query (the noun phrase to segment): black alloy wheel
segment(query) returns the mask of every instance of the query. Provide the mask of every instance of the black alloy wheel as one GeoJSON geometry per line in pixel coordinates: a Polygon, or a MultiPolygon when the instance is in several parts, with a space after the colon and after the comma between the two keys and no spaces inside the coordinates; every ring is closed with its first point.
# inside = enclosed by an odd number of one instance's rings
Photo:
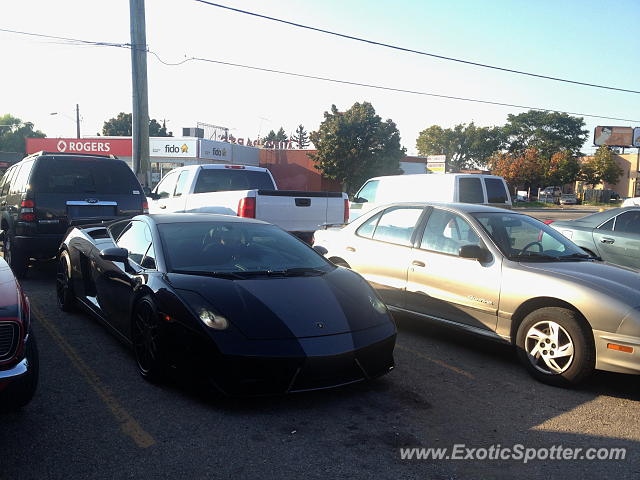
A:
{"type": "Polygon", "coordinates": [[[165,375],[166,371],[162,347],[162,330],[159,321],[159,316],[155,305],[151,297],[145,296],[137,302],[134,311],[132,322],[132,338],[135,356],[140,374],[147,380],[153,382],[158,382],[162,380],[165,375]]]}

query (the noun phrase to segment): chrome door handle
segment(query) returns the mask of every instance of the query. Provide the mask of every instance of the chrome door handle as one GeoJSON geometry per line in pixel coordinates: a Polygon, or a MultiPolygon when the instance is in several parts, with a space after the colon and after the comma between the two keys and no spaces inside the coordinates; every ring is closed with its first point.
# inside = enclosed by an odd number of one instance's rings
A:
{"type": "Polygon", "coordinates": [[[421,267],[425,267],[427,265],[424,262],[416,260],[412,261],[412,263],[413,266],[421,267]]]}
{"type": "Polygon", "coordinates": [[[605,237],[603,237],[600,241],[605,244],[611,244],[615,243],[615,240],[611,238],[605,237]]]}
{"type": "Polygon", "coordinates": [[[355,248],[351,247],[346,247],[346,250],[350,252],[355,252],[356,250],[355,248]]]}

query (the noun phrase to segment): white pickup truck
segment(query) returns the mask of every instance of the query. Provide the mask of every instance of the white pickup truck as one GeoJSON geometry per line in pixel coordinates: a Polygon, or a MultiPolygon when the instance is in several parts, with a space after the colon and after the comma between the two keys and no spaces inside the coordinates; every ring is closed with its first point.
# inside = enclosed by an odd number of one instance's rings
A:
{"type": "Polygon", "coordinates": [[[347,194],[338,192],[315,192],[278,190],[274,180],[268,169],[250,166],[209,164],[180,167],[172,170],[164,176],[148,197],[149,213],[194,212],[202,212],[223,214],[254,218],[275,224],[310,243],[314,232],[329,224],[342,224],[348,222],[349,207],[347,194]]]}

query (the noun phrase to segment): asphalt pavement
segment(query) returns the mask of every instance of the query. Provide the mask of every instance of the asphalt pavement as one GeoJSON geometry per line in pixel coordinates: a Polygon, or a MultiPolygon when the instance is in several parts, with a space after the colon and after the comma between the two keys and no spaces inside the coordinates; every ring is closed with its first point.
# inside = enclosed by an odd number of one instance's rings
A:
{"type": "Polygon", "coordinates": [[[392,479],[541,478],[640,478],[640,378],[597,372],[581,389],[569,390],[547,386],[533,380],[518,363],[511,347],[420,320],[400,316],[395,370],[379,380],[339,389],[277,397],[218,399],[178,376],[167,385],[152,385],[138,375],[132,353],[97,321],[84,313],[65,314],[56,308],[53,263],[41,263],[31,268],[27,279],[22,282],[33,306],[33,322],[41,353],[40,383],[34,401],[18,413],[0,415],[0,479],[158,478],[387,478],[392,479]],[[423,447],[510,448],[517,444],[536,449],[557,446],[586,449],[619,447],[627,449],[625,460],[499,460],[401,460],[400,447],[423,447]]]}

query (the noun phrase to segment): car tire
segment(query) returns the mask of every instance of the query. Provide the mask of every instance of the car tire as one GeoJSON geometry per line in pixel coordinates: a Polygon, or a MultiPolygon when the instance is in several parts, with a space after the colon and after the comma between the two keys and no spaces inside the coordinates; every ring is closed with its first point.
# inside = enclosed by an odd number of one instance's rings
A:
{"type": "Polygon", "coordinates": [[[142,377],[153,383],[158,383],[164,380],[167,372],[167,367],[165,358],[162,326],[159,321],[159,316],[156,305],[150,296],[143,297],[135,304],[132,321],[132,339],[137,366],[142,377]]]}
{"type": "Polygon", "coordinates": [[[70,312],[75,310],[76,304],[76,300],[71,277],[71,260],[68,251],[64,249],[59,256],[56,275],[56,294],[58,306],[63,312],[70,312]]]}
{"type": "Polygon", "coordinates": [[[14,235],[8,232],[7,231],[3,244],[3,251],[5,260],[11,268],[15,276],[20,279],[24,278],[26,276],[28,265],[28,259],[20,250],[16,244],[14,235]]]}
{"type": "Polygon", "coordinates": [[[39,373],[39,355],[36,340],[33,332],[30,332],[26,346],[26,355],[29,365],[29,369],[26,374],[12,381],[0,394],[0,410],[5,412],[18,410],[28,404],[33,397],[37,388],[39,373]]]}
{"type": "Polygon", "coordinates": [[[595,347],[592,333],[577,312],[566,308],[554,307],[545,307],[532,312],[525,317],[518,327],[516,338],[517,353],[522,363],[532,376],[541,382],[556,386],[565,387],[576,386],[591,375],[595,367],[595,347]]]}

